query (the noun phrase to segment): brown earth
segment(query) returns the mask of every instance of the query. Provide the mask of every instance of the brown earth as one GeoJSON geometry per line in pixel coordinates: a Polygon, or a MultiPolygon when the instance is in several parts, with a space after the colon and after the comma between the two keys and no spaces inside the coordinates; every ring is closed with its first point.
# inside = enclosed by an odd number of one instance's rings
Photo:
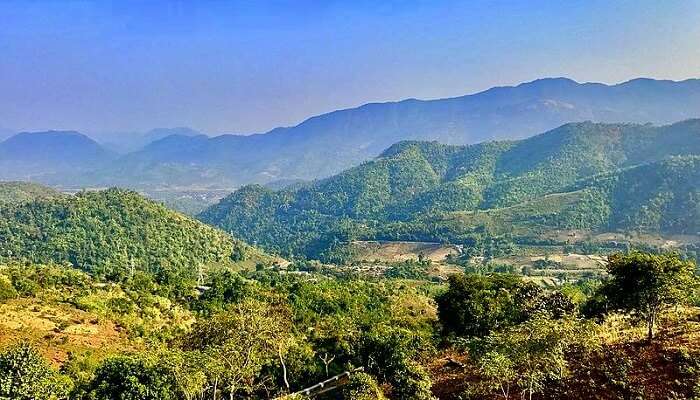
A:
{"type": "Polygon", "coordinates": [[[125,334],[121,332],[121,328],[110,321],[101,320],[93,314],[79,310],[68,305],[60,304],[46,304],[36,299],[17,299],[0,304],[0,347],[20,342],[29,342],[38,348],[46,358],[56,365],[60,365],[66,361],[70,352],[79,352],[90,351],[100,354],[107,354],[131,348],[125,334]]]}

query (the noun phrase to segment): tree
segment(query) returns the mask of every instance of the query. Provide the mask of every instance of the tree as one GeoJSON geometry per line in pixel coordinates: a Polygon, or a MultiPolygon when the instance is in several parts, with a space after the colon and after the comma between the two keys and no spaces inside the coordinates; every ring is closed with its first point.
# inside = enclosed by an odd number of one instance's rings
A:
{"type": "Polygon", "coordinates": [[[433,400],[431,390],[432,383],[428,374],[415,360],[419,357],[421,352],[426,352],[430,345],[426,338],[408,329],[379,325],[363,336],[361,345],[362,363],[368,367],[368,371],[377,377],[383,383],[389,383],[392,388],[392,398],[399,400],[433,400]]]}
{"type": "Polygon", "coordinates": [[[226,390],[230,399],[240,395],[249,395],[259,388],[264,379],[262,371],[265,366],[279,364],[283,371],[283,376],[286,381],[285,355],[291,344],[291,320],[287,309],[273,304],[266,304],[256,300],[247,299],[218,314],[207,320],[201,320],[194,326],[185,344],[186,349],[199,350],[208,355],[211,362],[207,368],[215,382],[214,386],[226,390]]]}
{"type": "Polygon", "coordinates": [[[532,400],[533,394],[544,391],[546,383],[563,379],[568,373],[568,365],[565,353],[573,346],[588,348],[593,341],[594,329],[588,324],[582,324],[570,317],[554,320],[543,312],[522,323],[499,332],[495,332],[483,339],[472,343],[472,355],[477,361],[481,374],[488,389],[498,391],[500,395],[507,399],[513,386],[517,386],[525,396],[532,400]]]}
{"type": "Polygon", "coordinates": [[[432,383],[428,373],[420,364],[408,360],[404,360],[404,366],[397,370],[397,374],[392,381],[392,397],[398,400],[435,400],[431,391],[432,383]]]}
{"type": "Polygon", "coordinates": [[[27,344],[20,344],[9,348],[0,354],[0,399],[15,400],[60,400],[67,399],[71,386],[70,380],[53,371],[48,364],[34,348],[27,344]]]}
{"type": "Polygon", "coordinates": [[[516,372],[514,368],[513,361],[503,353],[496,351],[490,351],[479,358],[479,369],[484,380],[485,385],[490,389],[494,389],[498,390],[504,399],[509,399],[510,395],[511,383],[516,379],[516,372]]]}
{"type": "Polygon", "coordinates": [[[554,295],[546,296],[543,290],[534,284],[524,282],[517,276],[497,274],[490,276],[469,275],[452,275],[449,280],[449,289],[437,298],[439,318],[445,332],[461,336],[484,336],[495,330],[501,329],[524,321],[536,312],[548,311],[561,317],[565,312],[573,310],[573,304],[568,304],[566,296],[554,295]]]}
{"type": "Polygon", "coordinates": [[[629,254],[614,254],[609,257],[608,272],[611,278],[600,287],[599,293],[608,309],[618,309],[633,313],[647,324],[647,337],[649,341],[653,340],[655,327],[660,313],[669,307],[686,301],[697,284],[694,262],[681,259],[677,254],[663,254],[659,255],[637,252],[633,252],[629,254]]]}
{"type": "Polygon", "coordinates": [[[94,378],[90,382],[86,391],[88,399],[95,400],[177,400],[177,383],[169,368],[157,358],[146,355],[125,355],[106,359],[100,367],[96,370],[94,378]]]}
{"type": "Polygon", "coordinates": [[[0,302],[4,302],[4,301],[18,297],[18,293],[12,284],[11,280],[7,277],[3,275],[0,275],[0,302]]]}

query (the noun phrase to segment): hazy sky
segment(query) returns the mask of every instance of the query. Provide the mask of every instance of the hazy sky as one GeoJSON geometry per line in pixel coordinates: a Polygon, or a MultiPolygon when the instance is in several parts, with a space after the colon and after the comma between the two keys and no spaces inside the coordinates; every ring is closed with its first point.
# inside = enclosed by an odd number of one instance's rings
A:
{"type": "Polygon", "coordinates": [[[0,127],[22,130],[71,129],[86,131],[135,131],[157,127],[188,126],[210,132],[259,132],[276,126],[296,124],[308,116],[373,101],[455,96],[547,76],[567,76],[577,80],[615,83],[640,76],[680,80],[700,76],[700,1],[645,0],[489,1],[292,1],[288,2],[176,1],[4,1],[0,1],[0,127]]]}

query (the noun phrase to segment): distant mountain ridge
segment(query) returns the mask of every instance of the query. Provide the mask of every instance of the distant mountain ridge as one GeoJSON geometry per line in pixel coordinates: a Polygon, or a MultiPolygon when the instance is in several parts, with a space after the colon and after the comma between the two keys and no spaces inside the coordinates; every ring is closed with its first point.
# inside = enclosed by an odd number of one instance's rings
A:
{"type": "MultiPolygon", "coordinates": [[[[375,157],[392,144],[405,140],[434,140],[447,144],[465,145],[492,140],[508,140],[521,139],[572,122],[592,121],[614,123],[622,122],[663,124],[700,117],[700,80],[671,81],[647,79],[637,79],[614,85],[595,83],[579,83],[567,78],[546,78],[514,86],[496,87],[482,92],[454,98],[427,100],[410,99],[396,102],[366,104],[360,107],[336,111],[312,117],[295,126],[276,128],[266,133],[246,136],[229,134],[212,137],[204,136],[189,128],[157,129],[146,135],[151,142],[139,150],[118,158],[105,157],[109,163],[93,163],[87,170],[79,169],[79,174],[68,174],[60,183],[72,186],[124,186],[138,189],[159,188],[195,188],[232,189],[250,183],[263,184],[280,181],[305,181],[327,177],[375,157]]],[[[13,174],[5,178],[40,177],[42,172],[35,167],[31,173],[13,174]]]]}
{"type": "Polygon", "coordinates": [[[100,168],[116,158],[116,154],[107,150],[94,140],[83,134],[73,131],[48,131],[44,132],[25,132],[17,134],[0,143],[0,179],[13,179],[40,180],[63,179],[63,175],[73,175],[85,171],[100,168]]]}
{"type": "Polygon", "coordinates": [[[700,116],[700,80],[695,79],[678,82],[638,79],[615,85],[595,83],[578,83],[564,77],[538,80],[511,87],[497,87],[479,93],[453,98],[433,100],[408,100],[384,103],[373,103],[350,109],[336,111],[310,118],[293,127],[277,128],[266,133],[247,136],[225,135],[210,138],[192,136],[146,148],[122,159],[98,174],[104,181],[131,184],[125,177],[125,170],[139,185],[160,184],[171,179],[173,171],[191,177],[180,180],[180,184],[186,183],[233,187],[248,183],[264,183],[280,180],[308,180],[326,177],[375,157],[392,144],[402,140],[434,140],[448,144],[471,144],[490,140],[519,139],[571,122],[624,122],[664,124],[700,116]]]}
{"type": "Polygon", "coordinates": [[[202,213],[200,219],[274,251],[311,257],[322,257],[338,243],[355,239],[376,239],[462,242],[475,236],[507,234],[522,237],[533,237],[554,229],[637,230],[659,233],[696,234],[700,231],[700,121],[695,119],[661,127],[633,124],[571,123],[539,135],[518,141],[493,141],[469,146],[447,145],[434,142],[404,141],[391,146],[376,159],[326,179],[288,190],[275,191],[256,185],[245,186],[202,213]]]}

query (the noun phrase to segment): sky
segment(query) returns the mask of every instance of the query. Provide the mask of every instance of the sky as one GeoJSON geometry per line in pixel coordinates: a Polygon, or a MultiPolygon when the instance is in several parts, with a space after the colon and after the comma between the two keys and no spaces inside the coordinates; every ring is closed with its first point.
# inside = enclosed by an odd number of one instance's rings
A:
{"type": "Polygon", "coordinates": [[[136,132],[158,127],[188,126],[209,133],[252,133],[296,124],[311,116],[369,102],[452,97],[549,76],[565,76],[580,81],[616,83],[639,77],[681,80],[700,76],[700,1],[651,0],[483,1],[302,1],[62,1],[0,0],[0,129],[27,130],[70,129],[86,132],[136,132]]]}

